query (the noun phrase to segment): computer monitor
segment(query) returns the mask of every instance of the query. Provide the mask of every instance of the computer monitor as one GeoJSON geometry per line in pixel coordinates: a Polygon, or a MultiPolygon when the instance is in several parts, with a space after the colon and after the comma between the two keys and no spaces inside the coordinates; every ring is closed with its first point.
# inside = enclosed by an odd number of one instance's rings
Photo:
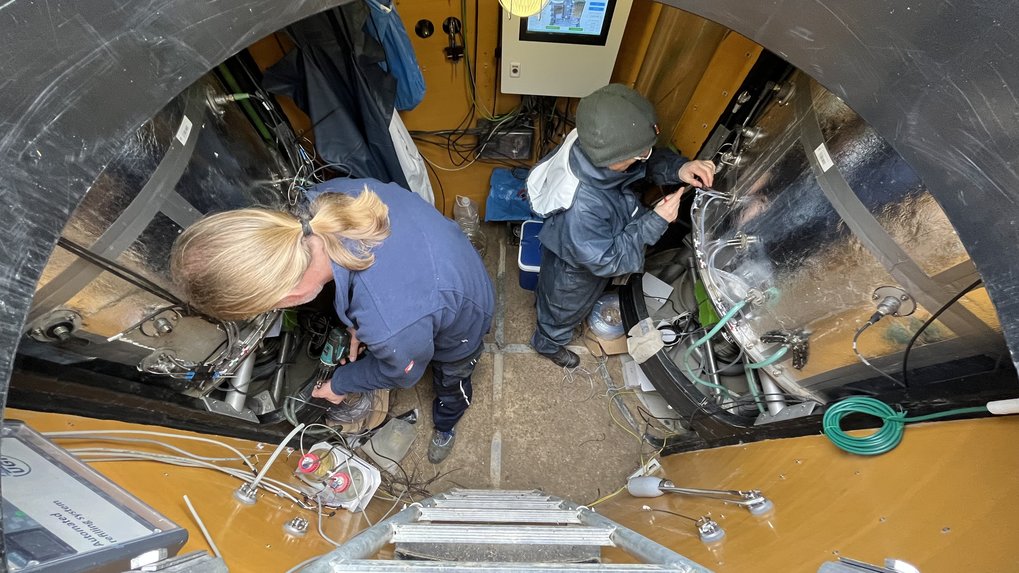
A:
{"type": "Polygon", "coordinates": [[[525,41],[604,46],[606,43],[616,0],[552,0],[538,13],[520,21],[519,41],[525,41]]]}
{"type": "Polygon", "coordinates": [[[610,81],[631,6],[633,0],[550,0],[539,13],[530,17],[520,18],[507,13],[502,28],[502,50],[500,88],[503,93],[574,97],[584,97],[610,81]]]}

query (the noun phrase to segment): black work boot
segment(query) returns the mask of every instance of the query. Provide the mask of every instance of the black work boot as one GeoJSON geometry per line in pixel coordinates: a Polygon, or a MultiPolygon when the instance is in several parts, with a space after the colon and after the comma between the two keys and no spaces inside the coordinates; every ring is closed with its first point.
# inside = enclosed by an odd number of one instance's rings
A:
{"type": "Polygon", "coordinates": [[[543,353],[539,353],[553,362],[560,367],[572,369],[578,366],[580,362],[579,356],[565,347],[560,347],[556,352],[551,354],[543,353]]]}
{"type": "Polygon", "coordinates": [[[433,433],[432,439],[428,447],[427,456],[430,463],[435,464],[441,463],[450,453],[455,442],[455,429],[448,432],[443,432],[436,429],[433,433]]]}

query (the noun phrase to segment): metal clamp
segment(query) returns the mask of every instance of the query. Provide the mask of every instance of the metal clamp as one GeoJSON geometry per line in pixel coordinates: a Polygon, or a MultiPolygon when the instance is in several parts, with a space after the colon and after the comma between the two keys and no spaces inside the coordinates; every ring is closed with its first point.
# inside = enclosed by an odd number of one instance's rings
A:
{"type": "Polygon", "coordinates": [[[708,516],[703,516],[697,520],[695,524],[697,528],[700,538],[703,542],[708,543],[719,541],[725,536],[725,532],[720,525],[708,516]]]}
{"type": "Polygon", "coordinates": [[[238,501],[246,505],[254,505],[257,500],[257,487],[252,487],[250,483],[246,483],[241,485],[238,489],[234,491],[234,498],[238,501]]]}
{"type": "Polygon", "coordinates": [[[309,521],[299,516],[297,516],[285,523],[283,529],[286,534],[297,537],[303,536],[307,532],[309,525],[309,521]]]}
{"type": "Polygon", "coordinates": [[[676,487],[671,481],[663,480],[659,487],[661,491],[665,492],[720,500],[724,502],[742,506],[749,510],[753,515],[759,515],[768,511],[774,505],[757,490],[717,490],[676,487]]]}
{"type": "Polygon", "coordinates": [[[677,487],[673,482],[652,476],[644,476],[629,479],[627,485],[628,492],[635,497],[657,497],[665,493],[671,493],[719,500],[744,507],[754,515],[762,515],[773,509],[773,503],[769,500],[758,490],[719,490],[677,487]]]}

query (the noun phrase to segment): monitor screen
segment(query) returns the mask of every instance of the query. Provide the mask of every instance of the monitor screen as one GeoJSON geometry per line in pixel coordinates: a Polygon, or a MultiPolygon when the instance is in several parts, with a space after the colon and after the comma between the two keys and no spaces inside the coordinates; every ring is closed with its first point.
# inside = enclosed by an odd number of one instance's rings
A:
{"type": "Polygon", "coordinates": [[[551,0],[539,13],[525,19],[521,19],[520,41],[528,41],[605,46],[616,0],[551,0]]]}

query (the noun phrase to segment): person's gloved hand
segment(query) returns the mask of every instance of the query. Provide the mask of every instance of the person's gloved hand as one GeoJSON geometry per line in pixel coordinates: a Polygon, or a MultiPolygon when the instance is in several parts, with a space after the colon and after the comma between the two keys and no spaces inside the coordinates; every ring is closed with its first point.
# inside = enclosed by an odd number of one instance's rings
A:
{"type": "Polygon", "coordinates": [[[680,168],[678,173],[680,180],[693,186],[703,188],[712,186],[715,172],[715,166],[711,161],[705,160],[693,160],[686,163],[680,168]]]}

